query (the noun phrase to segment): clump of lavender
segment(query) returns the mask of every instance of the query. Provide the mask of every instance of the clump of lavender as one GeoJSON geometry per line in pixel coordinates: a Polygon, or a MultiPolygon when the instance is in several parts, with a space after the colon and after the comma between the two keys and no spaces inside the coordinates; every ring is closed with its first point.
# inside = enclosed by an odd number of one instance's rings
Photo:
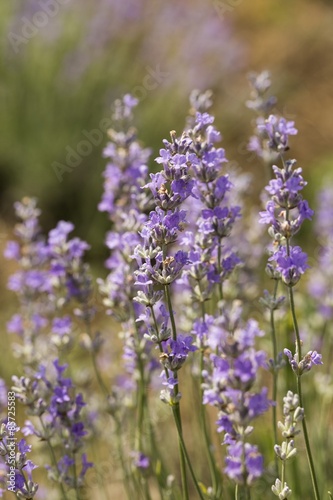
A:
{"type": "Polygon", "coordinates": [[[53,362],[53,373],[48,373],[49,371],[45,365],[41,365],[33,377],[13,377],[14,385],[12,389],[16,394],[17,399],[27,408],[27,412],[34,420],[27,420],[22,430],[25,436],[34,435],[43,441],[47,443],[52,461],[52,465],[47,467],[50,479],[59,484],[63,498],[67,498],[65,487],[78,491],[83,485],[86,472],[93,464],[87,461],[86,454],[81,452],[87,432],[82,413],[85,404],[82,394],[77,394],[72,380],[63,376],[67,365],[60,365],[57,359],[53,362]],[[80,473],[76,472],[79,462],[81,467],[80,473]]]}
{"type": "Polygon", "coordinates": [[[51,297],[52,287],[52,282],[49,272],[49,263],[47,243],[41,233],[39,222],[40,211],[37,207],[37,201],[26,197],[20,202],[15,203],[15,211],[19,221],[15,228],[15,234],[19,241],[9,241],[4,253],[6,258],[15,260],[18,264],[20,269],[9,278],[8,288],[17,294],[20,304],[20,312],[12,317],[8,324],[8,331],[16,334],[23,339],[21,345],[14,346],[15,351],[25,365],[37,365],[43,352],[42,341],[38,349],[35,348],[36,339],[44,332],[48,322],[48,315],[53,313],[56,306],[51,297]]]}
{"type": "MultiPolygon", "coordinates": [[[[4,254],[6,258],[16,260],[20,269],[9,278],[8,288],[16,293],[20,304],[20,313],[13,316],[7,326],[9,332],[15,333],[21,338],[22,342],[14,347],[16,352],[26,366],[36,367],[40,361],[50,348],[49,339],[47,332],[51,329],[51,341],[56,350],[66,351],[73,346],[73,326],[72,321],[68,315],[61,315],[61,311],[70,303],[76,301],[80,304],[87,304],[91,296],[91,280],[88,267],[83,261],[84,254],[89,247],[87,243],[75,237],[69,240],[68,235],[74,228],[73,224],[61,220],[55,228],[51,230],[47,239],[43,236],[39,223],[40,211],[37,207],[37,201],[32,198],[25,198],[20,202],[15,203],[15,211],[19,221],[14,228],[17,241],[10,241],[7,245],[4,254]],[[38,339],[38,349],[35,348],[38,339]]],[[[93,308],[85,308],[85,314],[93,316],[93,308]]],[[[77,316],[82,314],[76,309],[77,316]]]]}
{"type": "MultiPolygon", "coordinates": [[[[241,262],[237,235],[233,238],[241,210],[236,200],[224,150],[218,144],[222,136],[214,125],[214,118],[208,111],[211,104],[211,93],[194,92],[191,97],[192,110],[184,132],[179,136],[172,130],[170,141],[165,140],[156,162],[162,169],[148,177],[149,150],[142,148],[133,125],[133,110],[138,101],[128,94],[116,102],[113,115],[114,122],[104,154],[109,160],[105,173],[104,193],[98,209],[108,214],[112,227],[105,240],[111,254],[106,263],[109,275],[98,282],[107,311],[120,324],[123,347],[123,373],[116,377],[112,387],[103,380],[97,356],[103,343],[101,334],[93,334],[95,307],[92,278],[83,258],[90,245],[70,235],[74,226],[63,220],[44,238],[38,224],[39,212],[35,200],[25,199],[15,207],[20,221],[15,230],[18,241],[7,244],[6,257],[16,260],[20,269],[10,280],[9,285],[19,298],[20,311],[9,323],[9,329],[23,339],[16,350],[23,362],[23,376],[13,377],[15,396],[25,407],[29,417],[22,429],[23,435],[36,437],[49,448],[51,462],[47,467],[49,478],[58,484],[62,499],[83,496],[87,471],[93,466],[84,450],[90,423],[85,411],[85,399],[72,379],[65,376],[70,348],[75,345],[74,326],[75,317],[85,325],[81,343],[91,354],[95,374],[103,392],[104,410],[113,417],[112,454],[116,454],[123,469],[123,480],[128,498],[153,498],[152,483],[154,478],[161,498],[179,496],[177,481],[167,475],[157,441],[150,405],[155,371],[160,370],[161,399],[172,411],[178,435],[183,500],[191,498],[186,474],[191,474],[198,498],[220,500],[229,486],[223,480],[223,474],[235,488],[235,498],[249,498],[251,488],[264,471],[264,458],[253,440],[255,420],[273,406],[275,464],[281,463],[281,474],[278,466],[272,491],[281,500],[292,494],[286,474],[286,462],[296,454],[294,439],[302,425],[315,498],[320,500],[302,401],[302,376],[316,365],[322,364],[321,355],[313,349],[304,354],[295,311],[293,291],[308,267],[306,254],[293,242],[304,221],[312,218],[313,212],[301,193],[306,183],[295,161],[283,157],[289,148],[289,137],[297,133],[293,122],[272,114],[275,98],[266,97],[270,84],[268,72],[250,76],[252,87],[251,100],[246,104],[258,114],[256,125],[257,139],[252,139],[252,147],[267,163],[281,159],[281,166],[273,166],[274,177],[265,189],[269,197],[260,222],[268,225],[271,238],[267,271],[275,284],[273,293],[265,292],[261,302],[270,313],[274,358],[267,363],[266,353],[256,346],[263,334],[258,323],[247,315],[246,305],[236,298],[241,285],[231,291],[228,282],[241,262]],[[277,370],[284,364],[277,350],[274,314],[284,304],[284,297],[277,296],[278,284],[287,286],[296,342],[296,350],[283,349],[297,381],[297,393],[288,391],[283,408],[284,421],[278,423],[284,440],[279,446],[276,431],[277,370]],[[200,394],[198,411],[212,484],[207,487],[197,480],[185,442],[181,415],[183,382],[188,373],[193,374],[200,394]],[[219,467],[205,410],[209,404],[218,409],[217,432],[223,433],[224,457],[223,472],[219,467]],[[273,373],[273,402],[268,397],[268,388],[257,386],[261,371],[269,365],[273,373]]],[[[13,465],[16,474],[15,493],[20,498],[34,498],[38,487],[30,474],[36,466],[26,458],[31,446],[21,439],[13,465]]],[[[13,430],[1,415],[0,454],[6,462],[11,458],[9,435],[13,430]]],[[[0,407],[4,398],[4,385],[0,380],[0,407]]],[[[0,463],[0,485],[2,472],[7,473],[7,466],[0,463]]]]}
{"type": "Polygon", "coordinates": [[[82,445],[81,441],[86,433],[83,422],[79,418],[81,409],[84,405],[82,395],[75,396],[74,385],[70,379],[66,379],[61,375],[64,369],[57,361],[54,365],[58,374],[56,384],[46,378],[47,365],[40,365],[41,360],[46,361],[58,354],[67,355],[74,342],[72,318],[67,314],[63,315],[63,310],[75,302],[82,306],[73,311],[80,317],[84,308],[84,314],[93,315],[93,308],[85,307],[91,297],[91,280],[88,267],[83,262],[84,253],[89,246],[78,238],[67,237],[74,227],[71,223],[60,221],[55,229],[51,230],[47,239],[42,235],[38,220],[40,213],[35,199],[26,198],[14,205],[19,222],[14,228],[18,240],[9,242],[5,251],[5,257],[16,260],[20,270],[10,277],[8,287],[17,293],[20,305],[20,313],[13,316],[8,325],[8,331],[18,334],[21,340],[16,348],[16,352],[23,362],[24,375],[20,378],[14,376],[16,396],[26,407],[29,414],[38,417],[40,429],[30,422],[24,427],[25,435],[34,434],[48,443],[53,462],[48,475],[58,482],[62,491],[62,496],[66,498],[64,484],[76,489],[82,487],[88,464],[85,453],[81,457],[81,473],[76,477],[77,460],[76,455],[82,445]],[[56,464],[54,452],[54,448],[63,447],[63,458],[56,464]]]}
{"type": "Polygon", "coordinates": [[[299,396],[289,391],[283,399],[284,402],[283,409],[284,422],[278,422],[278,426],[281,431],[283,438],[285,438],[281,445],[275,445],[274,450],[282,465],[281,472],[281,479],[277,478],[272,488],[273,493],[281,500],[285,500],[291,496],[292,492],[286,481],[286,462],[297,454],[297,450],[294,443],[294,438],[301,432],[297,427],[304,418],[304,409],[299,406],[299,396]]]}

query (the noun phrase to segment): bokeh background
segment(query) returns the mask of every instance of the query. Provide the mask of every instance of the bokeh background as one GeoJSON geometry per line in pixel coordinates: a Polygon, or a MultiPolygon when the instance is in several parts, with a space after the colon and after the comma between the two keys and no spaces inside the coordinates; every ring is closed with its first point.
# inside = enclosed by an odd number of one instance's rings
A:
{"type": "Polygon", "coordinates": [[[68,151],[80,151],[80,142],[86,139],[85,133],[98,128],[102,119],[110,118],[110,107],[114,99],[130,91],[142,100],[136,114],[140,138],[156,152],[171,129],[181,131],[188,108],[188,95],[193,88],[213,89],[217,124],[223,134],[228,158],[238,163],[243,170],[252,172],[261,181],[261,165],[246,149],[253,114],[244,106],[249,92],[246,76],[250,70],[271,70],[273,82],[272,92],[278,97],[277,109],[288,118],[296,121],[300,133],[292,142],[293,153],[306,171],[306,176],[314,187],[332,172],[333,113],[333,6],[330,0],[294,0],[287,2],[276,0],[189,0],[161,2],[146,0],[23,0],[11,0],[0,4],[0,97],[1,105],[0,128],[0,159],[1,217],[4,222],[11,222],[13,216],[12,203],[24,195],[36,196],[39,200],[46,229],[52,227],[59,218],[72,219],[79,235],[93,244],[92,258],[98,258],[103,249],[103,236],[108,223],[95,209],[102,192],[102,172],[106,163],[101,154],[106,141],[106,136],[74,160],[76,166],[59,177],[57,173],[66,162],[68,151]]]}
{"type": "MultiPolygon", "coordinates": [[[[105,215],[96,210],[102,194],[102,175],[106,161],[101,155],[108,138],[101,124],[110,117],[112,101],[126,93],[132,93],[141,100],[135,116],[139,138],[156,153],[170,130],[182,131],[189,105],[188,98],[192,89],[212,89],[214,96],[214,112],[218,129],[222,131],[227,157],[244,172],[249,172],[254,176],[250,196],[259,207],[259,194],[264,184],[263,166],[246,147],[253,125],[254,115],[244,106],[249,94],[247,72],[268,69],[272,75],[272,92],[278,99],[276,110],[290,120],[295,120],[299,135],[291,138],[292,154],[303,168],[308,184],[305,195],[314,205],[317,190],[333,178],[333,0],[170,0],[166,2],[147,0],[5,0],[0,3],[0,181],[1,310],[1,330],[5,332],[5,323],[16,309],[12,294],[5,291],[5,285],[12,268],[2,257],[2,249],[12,236],[13,203],[26,195],[37,197],[42,211],[42,221],[45,232],[52,228],[59,219],[71,220],[76,226],[75,234],[91,244],[90,261],[96,274],[103,273],[103,261],[107,255],[104,245],[104,236],[110,225],[105,215]],[[89,147],[82,146],[89,136],[89,147]]],[[[8,380],[14,363],[8,343],[4,341],[0,375],[8,380]]],[[[312,238],[305,228],[305,245],[312,238]]]]}

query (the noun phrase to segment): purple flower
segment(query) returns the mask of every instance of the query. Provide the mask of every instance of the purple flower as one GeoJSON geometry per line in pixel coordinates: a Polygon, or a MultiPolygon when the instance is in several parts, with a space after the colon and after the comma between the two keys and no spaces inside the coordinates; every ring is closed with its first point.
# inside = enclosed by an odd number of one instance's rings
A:
{"type": "Polygon", "coordinates": [[[253,480],[261,476],[263,472],[263,457],[258,451],[258,447],[245,442],[243,450],[243,445],[240,441],[236,443],[229,445],[227,451],[228,454],[226,458],[226,466],[224,470],[228,477],[236,482],[241,483],[245,482],[248,484],[252,484],[253,480]],[[243,459],[245,454],[245,460],[243,459]]]}
{"type": "Polygon", "coordinates": [[[88,469],[93,467],[94,466],[93,462],[89,462],[87,459],[87,457],[86,453],[83,453],[81,457],[82,468],[81,469],[80,476],[82,479],[85,475],[88,469]]]}
{"type": "Polygon", "coordinates": [[[9,241],[7,244],[7,245],[4,252],[4,257],[7,259],[19,260],[21,256],[19,244],[15,241],[9,241]]]}
{"type": "Polygon", "coordinates": [[[19,314],[14,314],[10,320],[7,324],[7,328],[8,332],[13,333],[17,333],[15,334],[21,335],[24,333],[23,320],[21,315],[19,314]]]}
{"type": "Polygon", "coordinates": [[[148,457],[141,452],[137,452],[135,451],[131,453],[133,459],[133,463],[136,468],[141,469],[148,469],[150,465],[150,461],[148,457]]]}
{"type": "Polygon", "coordinates": [[[70,467],[74,465],[75,461],[67,455],[64,455],[58,462],[58,469],[63,475],[67,475],[70,468],[70,467]]]}
{"type": "Polygon", "coordinates": [[[67,334],[67,335],[71,333],[72,325],[72,321],[70,317],[68,316],[64,316],[66,317],[58,318],[54,318],[52,325],[52,332],[56,334],[62,336],[67,334]]]}
{"type": "Polygon", "coordinates": [[[284,349],[284,353],[288,358],[292,369],[296,374],[300,376],[305,372],[310,371],[313,365],[323,365],[322,359],[322,355],[315,351],[310,351],[298,362],[298,356],[297,352],[294,357],[289,349],[284,349]]]}
{"type": "Polygon", "coordinates": [[[87,434],[87,432],[85,429],[83,422],[76,422],[72,425],[71,430],[72,434],[76,440],[78,440],[87,434]]]}
{"type": "Polygon", "coordinates": [[[264,388],[262,388],[260,393],[252,394],[249,396],[249,400],[247,404],[249,411],[249,415],[252,419],[264,413],[268,410],[272,403],[267,397],[268,390],[265,386],[264,388]]]}
{"type": "Polygon", "coordinates": [[[32,445],[28,445],[25,439],[21,439],[18,444],[18,449],[21,454],[25,454],[30,452],[32,447],[30,446],[32,445]]]}
{"type": "Polygon", "coordinates": [[[48,242],[51,247],[62,247],[65,243],[67,239],[69,233],[73,231],[74,227],[72,223],[64,221],[59,221],[55,229],[51,230],[49,233],[48,242]]]}
{"type": "Polygon", "coordinates": [[[290,286],[294,286],[299,280],[301,276],[305,271],[309,267],[307,263],[307,254],[303,252],[300,247],[296,246],[297,247],[289,247],[289,255],[286,247],[282,247],[268,259],[277,263],[277,269],[281,274],[283,280],[286,284],[290,286]]]}
{"type": "Polygon", "coordinates": [[[26,420],[23,427],[22,428],[22,432],[24,436],[34,435],[35,433],[35,428],[32,422],[28,420],[26,420]]]}
{"type": "Polygon", "coordinates": [[[170,339],[165,343],[170,350],[168,353],[164,352],[160,357],[161,363],[168,369],[172,371],[176,371],[180,369],[183,365],[189,353],[197,350],[197,347],[193,345],[193,337],[179,334],[176,340],[170,339]]]}
{"type": "Polygon", "coordinates": [[[279,152],[282,151],[286,151],[288,148],[288,141],[289,135],[296,135],[298,131],[294,126],[294,121],[288,121],[282,117],[277,117],[274,115],[270,115],[266,121],[262,124],[258,124],[258,130],[267,134],[269,141],[269,146],[270,148],[279,152]]]}

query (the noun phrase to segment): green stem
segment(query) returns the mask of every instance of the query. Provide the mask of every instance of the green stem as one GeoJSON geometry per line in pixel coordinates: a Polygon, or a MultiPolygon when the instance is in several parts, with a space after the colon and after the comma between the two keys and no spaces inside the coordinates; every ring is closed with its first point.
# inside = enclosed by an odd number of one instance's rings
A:
{"type": "MultiPolygon", "coordinates": [[[[137,364],[139,373],[138,392],[138,405],[137,420],[135,444],[136,451],[143,452],[143,430],[145,409],[148,413],[148,405],[147,396],[148,382],[145,378],[144,363],[142,356],[142,350],[140,344],[140,338],[135,316],[135,312],[133,302],[131,302],[132,318],[137,340],[137,348],[136,352],[137,356],[137,364]]],[[[146,477],[140,473],[140,477],[143,488],[144,494],[147,500],[151,500],[149,488],[149,484],[146,477]]]]}
{"type": "Polygon", "coordinates": [[[123,448],[122,443],[122,427],[121,423],[117,420],[116,421],[116,427],[117,425],[116,434],[116,439],[117,443],[118,455],[122,470],[123,474],[123,483],[127,496],[128,500],[132,500],[133,498],[133,494],[129,485],[130,484],[128,480],[130,477],[124,458],[123,448]]]}
{"type": "MultiPolygon", "coordinates": [[[[273,369],[273,391],[272,398],[274,403],[276,403],[272,405],[272,421],[274,437],[274,444],[277,444],[278,440],[277,429],[277,406],[276,408],[277,400],[277,393],[278,375],[278,371],[276,366],[278,354],[276,334],[275,325],[274,309],[271,307],[270,313],[270,317],[271,333],[273,349],[273,358],[274,362],[273,369]]],[[[276,299],[279,281],[275,280],[274,290],[273,294],[274,302],[276,299]]],[[[276,476],[278,476],[278,457],[274,452],[274,457],[276,476]]]]}
{"type": "MultiPolygon", "coordinates": [[[[109,391],[104,382],[97,364],[96,357],[93,349],[90,350],[94,372],[98,383],[102,391],[106,397],[107,399],[110,395],[109,391]]],[[[90,339],[91,343],[93,343],[93,338],[91,330],[91,325],[89,319],[88,319],[85,314],[84,321],[87,333],[90,339]]]]}
{"type": "Polygon", "coordinates": [[[282,461],[281,470],[281,478],[282,488],[284,488],[285,478],[285,468],[286,464],[285,460],[282,461]]]}
{"type": "Polygon", "coordinates": [[[235,500],[239,500],[239,498],[238,491],[239,493],[238,483],[236,483],[235,488],[235,500]]]}
{"type": "MultiPolygon", "coordinates": [[[[219,240],[218,249],[218,263],[217,261],[218,267],[218,272],[220,276],[222,269],[221,263],[222,253],[222,248],[221,239],[219,240]]],[[[218,285],[219,295],[219,300],[222,301],[223,299],[223,292],[222,281],[219,281],[218,285]]]]}
{"type": "MultiPolygon", "coordinates": [[[[204,346],[201,346],[200,351],[200,415],[201,427],[203,431],[203,435],[211,478],[212,482],[213,492],[214,498],[219,498],[221,494],[222,486],[221,481],[221,477],[216,466],[216,461],[212,451],[212,442],[210,434],[207,427],[206,412],[206,408],[203,402],[203,396],[204,392],[203,387],[204,380],[202,375],[204,368],[204,346]]],[[[205,304],[203,299],[201,303],[202,319],[204,323],[205,320],[205,304]]],[[[198,280],[199,289],[202,295],[202,289],[200,280],[198,280]]]]}
{"type": "Polygon", "coordinates": [[[207,426],[205,406],[202,402],[203,398],[203,390],[202,385],[203,381],[202,372],[204,368],[204,356],[203,349],[201,349],[200,358],[200,415],[201,425],[203,432],[204,439],[208,462],[212,482],[213,492],[213,497],[218,498],[221,489],[220,480],[216,466],[216,463],[212,451],[212,445],[210,437],[208,431],[207,426]]]}
{"type": "Polygon", "coordinates": [[[170,286],[166,285],[164,287],[164,291],[168,308],[168,312],[169,312],[172,330],[172,336],[173,340],[177,341],[177,332],[175,320],[172,307],[171,298],[169,287],[170,286]]]}
{"type": "Polygon", "coordinates": [[[142,439],[144,419],[144,414],[146,399],[145,385],[144,368],[142,360],[141,353],[137,351],[138,361],[138,369],[140,377],[138,383],[138,395],[137,428],[135,449],[138,451],[142,451],[142,439]]]}
{"type": "MultiPolygon", "coordinates": [[[[178,433],[179,442],[180,460],[181,472],[183,491],[183,498],[186,500],[189,498],[188,493],[188,489],[186,475],[186,470],[185,461],[189,468],[194,484],[196,488],[199,493],[200,498],[203,500],[202,494],[193,470],[185,445],[183,438],[182,429],[182,423],[179,402],[177,402],[173,407],[173,413],[178,433]]],[[[170,291],[168,285],[165,285],[164,288],[165,297],[167,304],[170,317],[171,324],[172,330],[172,336],[173,340],[177,340],[177,332],[175,320],[172,307],[170,291]]],[[[178,383],[175,384],[174,389],[175,397],[179,392],[178,383]]],[[[173,371],[173,375],[175,379],[178,379],[177,371],[173,371]]]]}
{"type": "MultiPolygon", "coordinates": [[[[320,500],[319,490],[315,470],[311,449],[307,428],[306,421],[306,417],[305,415],[302,421],[302,426],[306,448],[307,455],[310,471],[313,489],[316,500],[320,500]]],[[[289,292],[290,305],[296,337],[296,341],[298,357],[298,363],[302,358],[301,343],[298,325],[296,314],[293,294],[293,290],[291,286],[288,286],[289,292]]],[[[301,380],[301,376],[297,374],[297,387],[299,398],[300,406],[304,408],[303,402],[301,380]]]]}
{"type": "MultiPolygon", "coordinates": [[[[319,490],[315,470],[309,439],[306,422],[306,418],[305,414],[302,420],[302,426],[307,453],[307,455],[310,471],[313,489],[316,500],[320,500],[319,490]]],[[[300,405],[304,409],[302,394],[301,379],[299,375],[297,378],[297,388],[299,397],[300,405]]]]}
{"type": "Polygon", "coordinates": [[[77,474],[76,460],[75,453],[73,453],[73,462],[74,460],[73,467],[74,484],[74,488],[76,493],[77,500],[80,500],[80,495],[78,483],[77,474]]]}
{"type": "MultiPolygon", "coordinates": [[[[50,442],[50,438],[47,436],[47,432],[42,418],[43,417],[39,416],[39,420],[43,429],[45,439],[49,448],[50,453],[53,464],[57,472],[60,478],[60,474],[59,470],[58,465],[54,451],[54,450],[50,442]]],[[[59,486],[61,490],[64,500],[68,500],[67,497],[63,484],[59,480],[59,486]]]]}
{"type": "MultiPolygon", "coordinates": [[[[23,469],[21,469],[21,473],[26,487],[26,490],[29,491],[29,488],[27,480],[23,471],[23,469]]],[[[27,498],[29,497],[27,497],[26,500],[33,500],[32,497],[27,498]]]]}
{"type": "MultiPolygon", "coordinates": [[[[183,500],[189,500],[188,487],[187,483],[186,462],[185,454],[181,442],[182,438],[183,440],[182,433],[182,424],[179,401],[173,407],[173,414],[174,418],[177,428],[179,440],[179,450],[180,460],[181,476],[183,496],[183,500]]],[[[177,396],[179,392],[178,383],[178,374],[174,370],[173,375],[177,382],[174,387],[174,395],[177,396]]]]}
{"type": "Polygon", "coordinates": [[[204,500],[203,496],[195,475],[191,464],[185,444],[182,433],[181,421],[180,416],[179,405],[175,405],[172,409],[178,433],[180,445],[182,450],[183,455],[185,456],[187,465],[188,465],[193,482],[200,499],[204,500]]]}
{"type": "MultiPolygon", "coordinates": [[[[243,471],[243,485],[244,499],[247,500],[249,499],[249,488],[247,482],[246,463],[245,442],[245,436],[244,429],[243,427],[241,435],[243,451],[242,455],[243,471]]],[[[242,399],[242,405],[244,408],[244,395],[243,393],[241,397],[242,399]]]]}

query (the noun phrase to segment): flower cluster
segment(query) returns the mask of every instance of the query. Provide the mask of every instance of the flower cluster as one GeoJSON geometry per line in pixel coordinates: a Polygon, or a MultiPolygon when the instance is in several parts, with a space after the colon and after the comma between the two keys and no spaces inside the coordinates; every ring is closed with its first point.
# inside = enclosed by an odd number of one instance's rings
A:
{"type": "Polygon", "coordinates": [[[317,353],[317,351],[310,351],[298,362],[299,357],[297,352],[294,357],[289,349],[284,349],[284,353],[288,358],[291,367],[294,372],[299,376],[306,372],[310,371],[313,365],[322,365],[322,358],[321,354],[317,353]]]}
{"type": "Polygon", "coordinates": [[[266,188],[272,199],[267,202],[265,211],[260,212],[261,219],[261,223],[270,225],[269,232],[273,239],[275,248],[273,253],[269,260],[275,264],[275,266],[269,264],[267,268],[272,277],[276,278],[281,277],[284,282],[289,286],[294,286],[308,267],[306,254],[298,246],[292,247],[289,243],[291,239],[299,230],[304,220],[311,219],[314,212],[309,206],[307,201],[303,199],[300,192],[306,184],[301,174],[302,168],[294,168],[296,160],[286,160],[281,169],[273,165],[273,171],[275,175],[275,179],[271,180],[266,188]]]}
{"type": "Polygon", "coordinates": [[[109,136],[111,140],[106,147],[103,154],[105,158],[108,158],[108,163],[104,175],[105,180],[104,185],[104,193],[98,207],[100,211],[104,211],[108,213],[113,222],[119,217],[122,209],[139,208],[144,209],[146,200],[144,193],[140,192],[140,188],[144,185],[148,171],[147,162],[151,153],[149,149],[143,149],[136,139],[136,130],[131,125],[133,114],[132,109],[139,103],[136,99],[127,93],[123,98],[116,101],[113,116],[114,127],[108,131],[109,136]]]}
{"type": "Polygon", "coordinates": [[[251,72],[248,77],[251,89],[250,99],[246,103],[248,108],[256,112],[257,116],[254,129],[254,135],[250,137],[248,145],[248,150],[252,152],[263,160],[265,164],[269,165],[276,159],[278,155],[276,151],[269,147],[269,138],[268,138],[265,126],[265,121],[272,113],[277,100],[274,96],[267,96],[267,93],[271,86],[270,72],[264,71],[260,73],[251,72]]]}
{"type": "Polygon", "coordinates": [[[181,286],[186,286],[190,292],[191,301],[203,305],[217,289],[219,299],[223,298],[222,286],[240,261],[239,257],[232,246],[226,243],[236,220],[240,217],[240,207],[231,204],[229,194],[232,188],[228,174],[223,174],[223,166],[227,162],[224,149],[215,145],[221,140],[221,134],[213,125],[214,117],[206,111],[211,104],[210,93],[207,94],[193,94],[191,100],[193,117],[188,119],[189,127],[186,131],[186,136],[190,139],[189,148],[191,155],[193,182],[192,196],[186,200],[185,206],[187,210],[188,229],[180,239],[180,245],[189,249],[188,257],[190,262],[185,271],[181,286]]]}
{"type": "Polygon", "coordinates": [[[27,409],[29,414],[34,417],[34,422],[26,420],[22,431],[25,436],[34,435],[46,442],[51,446],[55,443],[61,447],[62,456],[52,466],[48,466],[49,475],[53,480],[63,483],[72,488],[82,487],[86,470],[93,465],[88,462],[85,453],[80,454],[81,472],[77,478],[76,472],[77,462],[76,458],[81,451],[87,431],[81,412],[85,404],[82,394],[76,394],[75,388],[71,379],[63,376],[68,365],[60,365],[57,359],[53,363],[54,373],[50,375],[45,365],[41,365],[34,377],[13,377],[14,384],[13,388],[18,398],[27,409]]]}
{"type": "Polygon", "coordinates": [[[16,314],[12,317],[7,326],[9,332],[18,334],[22,339],[22,345],[16,347],[17,353],[23,360],[27,364],[36,366],[43,356],[44,349],[49,350],[49,342],[46,337],[42,340],[47,328],[51,327],[52,334],[51,341],[58,348],[69,348],[73,342],[72,333],[72,321],[68,315],[59,316],[60,311],[71,301],[78,303],[79,307],[74,312],[79,316],[93,317],[94,311],[88,304],[92,294],[92,284],[88,266],[83,261],[84,255],[89,245],[76,237],[69,239],[68,235],[74,228],[73,224],[61,220],[55,228],[50,231],[47,239],[42,235],[39,223],[40,212],[35,199],[26,198],[14,205],[19,222],[15,227],[15,231],[18,241],[9,241],[3,255],[8,259],[14,259],[21,269],[9,278],[8,288],[16,293],[20,302],[20,314],[16,314]],[[38,351],[34,347],[37,337],[39,342],[38,351]]]}
{"type": "Polygon", "coordinates": [[[228,446],[225,472],[231,478],[241,483],[251,484],[254,479],[262,474],[263,468],[263,458],[259,453],[257,447],[244,442],[253,429],[251,421],[269,409],[270,402],[267,398],[267,388],[262,388],[260,392],[254,392],[253,387],[257,377],[259,368],[266,368],[266,354],[262,351],[257,351],[254,346],[256,337],[261,337],[263,333],[255,320],[250,320],[243,326],[241,319],[242,308],[239,303],[235,303],[230,315],[226,313],[216,320],[208,317],[196,323],[195,328],[199,335],[205,334],[206,343],[215,354],[210,354],[211,368],[204,371],[204,384],[203,403],[215,406],[219,409],[219,418],[217,422],[219,432],[224,432],[224,443],[228,446]]]}
{"type": "Polygon", "coordinates": [[[147,181],[148,169],[147,162],[150,156],[150,150],[142,148],[136,138],[136,131],[132,124],[133,118],[133,109],[139,102],[128,93],[122,99],[115,102],[113,115],[114,127],[109,131],[110,141],[104,151],[104,156],[109,159],[104,175],[105,179],[103,198],[99,205],[99,210],[107,212],[113,224],[112,231],[108,232],[106,238],[106,245],[112,253],[106,262],[109,274],[105,280],[98,279],[100,291],[104,297],[103,301],[108,313],[113,315],[119,322],[124,324],[133,321],[133,307],[136,311],[133,300],[136,294],[133,276],[136,266],[131,257],[135,248],[140,242],[139,232],[147,219],[146,211],[151,205],[151,200],[142,188],[147,181]]]}
{"type": "Polygon", "coordinates": [[[168,389],[162,391],[161,397],[163,401],[171,401],[178,393],[178,383],[177,372],[186,360],[188,353],[196,349],[191,344],[192,340],[190,336],[177,336],[170,297],[169,286],[182,276],[183,272],[189,261],[188,253],[180,249],[171,254],[169,250],[170,246],[176,243],[186,224],[186,211],[181,209],[181,205],[192,193],[194,182],[190,174],[190,168],[195,158],[189,151],[190,139],[183,134],[181,138],[177,138],[175,132],[171,132],[171,142],[164,140],[164,148],[160,150],[160,155],[155,161],[163,166],[163,170],[155,174],[150,174],[151,180],[145,187],[149,188],[153,196],[156,207],[150,214],[140,233],[143,242],[134,249],[133,255],[139,268],[135,273],[138,291],[135,301],[145,306],[145,314],[140,316],[148,331],[145,336],[159,346],[161,354],[160,360],[164,368],[164,374],[167,380],[168,389]],[[159,316],[155,315],[154,306],[162,300],[164,296],[167,308],[162,303],[159,307],[159,316]],[[167,326],[170,316],[172,316],[172,340],[169,340],[171,333],[167,326]],[[173,376],[169,375],[169,370],[173,372],[173,376]]]}
{"type": "Polygon", "coordinates": [[[298,131],[294,126],[294,121],[289,121],[282,117],[278,117],[274,115],[269,115],[268,119],[264,122],[258,124],[258,131],[268,138],[268,144],[269,148],[279,153],[287,151],[289,149],[288,142],[290,135],[296,135],[298,131]]]}

